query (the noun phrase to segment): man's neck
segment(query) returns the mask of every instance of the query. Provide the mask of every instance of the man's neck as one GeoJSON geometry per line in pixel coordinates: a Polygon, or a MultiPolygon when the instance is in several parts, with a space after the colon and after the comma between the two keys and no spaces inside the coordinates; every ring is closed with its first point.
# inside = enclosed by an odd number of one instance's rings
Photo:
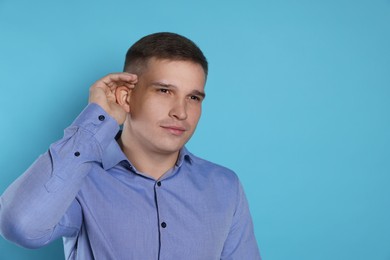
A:
{"type": "Polygon", "coordinates": [[[126,142],[127,139],[124,132],[122,132],[122,136],[118,139],[118,143],[124,153],[128,159],[133,165],[137,170],[152,177],[157,180],[161,178],[167,171],[174,167],[178,159],[179,151],[175,153],[163,154],[165,153],[152,152],[141,148],[135,145],[130,142],[126,142]]]}

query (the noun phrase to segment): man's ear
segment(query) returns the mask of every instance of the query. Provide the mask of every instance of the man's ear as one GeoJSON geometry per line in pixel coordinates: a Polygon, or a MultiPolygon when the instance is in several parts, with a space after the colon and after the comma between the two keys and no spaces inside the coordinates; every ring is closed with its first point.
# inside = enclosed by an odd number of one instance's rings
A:
{"type": "Polygon", "coordinates": [[[125,86],[119,86],[121,87],[117,87],[116,92],[115,90],[116,101],[128,114],[130,111],[130,95],[132,90],[125,86]]]}

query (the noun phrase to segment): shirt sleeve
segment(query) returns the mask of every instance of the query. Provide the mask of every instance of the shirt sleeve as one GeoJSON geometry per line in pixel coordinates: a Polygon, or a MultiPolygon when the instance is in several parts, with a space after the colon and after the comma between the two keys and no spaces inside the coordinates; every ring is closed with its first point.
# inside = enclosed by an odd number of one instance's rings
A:
{"type": "Polygon", "coordinates": [[[81,224],[82,216],[80,206],[75,198],[83,183],[84,178],[88,175],[92,167],[101,166],[102,152],[114,138],[119,129],[117,122],[104,111],[99,105],[92,103],[87,106],[71,125],[64,132],[63,138],[51,145],[48,151],[39,157],[22,176],[12,183],[0,198],[0,234],[7,239],[25,247],[32,248],[41,247],[62,236],[71,236],[77,234],[81,224]]]}
{"type": "Polygon", "coordinates": [[[244,259],[257,260],[261,260],[260,254],[255,237],[253,224],[249,209],[248,203],[242,186],[240,182],[238,182],[238,186],[237,205],[236,210],[234,214],[232,224],[221,255],[221,260],[240,260],[244,259]]]}

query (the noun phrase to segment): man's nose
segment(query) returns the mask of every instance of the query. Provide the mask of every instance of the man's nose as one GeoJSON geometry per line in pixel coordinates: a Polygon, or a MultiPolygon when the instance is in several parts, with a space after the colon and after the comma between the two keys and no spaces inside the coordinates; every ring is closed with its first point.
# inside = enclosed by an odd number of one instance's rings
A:
{"type": "Polygon", "coordinates": [[[185,120],[187,117],[187,103],[183,100],[179,99],[181,100],[175,100],[172,105],[169,115],[179,120],[185,120]]]}

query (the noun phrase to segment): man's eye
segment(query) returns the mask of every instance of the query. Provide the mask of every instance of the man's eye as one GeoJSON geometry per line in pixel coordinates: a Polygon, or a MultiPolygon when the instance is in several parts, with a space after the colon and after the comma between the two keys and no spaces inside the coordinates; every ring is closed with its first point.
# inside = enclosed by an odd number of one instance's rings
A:
{"type": "Polygon", "coordinates": [[[196,101],[200,101],[201,99],[197,96],[191,96],[190,99],[196,101]]]}
{"type": "Polygon", "coordinates": [[[166,93],[170,92],[169,91],[168,89],[161,88],[163,89],[159,89],[159,92],[166,93]]]}

